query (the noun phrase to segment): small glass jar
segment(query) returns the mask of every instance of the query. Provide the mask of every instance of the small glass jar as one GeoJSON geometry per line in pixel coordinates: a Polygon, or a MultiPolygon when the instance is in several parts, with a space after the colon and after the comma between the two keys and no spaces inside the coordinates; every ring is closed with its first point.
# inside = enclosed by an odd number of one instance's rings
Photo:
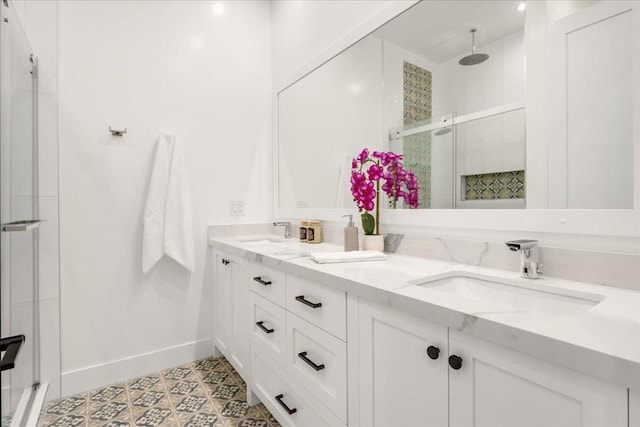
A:
{"type": "Polygon", "coordinates": [[[313,220],[308,222],[307,235],[307,243],[322,243],[322,231],[320,221],[313,220]]]}
{"type": "Polygon", "coordinates": [[[300,222],[299,233],[299,238],[300,242],[307,242],[308,240],[307,233],[308,235],[308,221],[302,221],[300,222]]]}

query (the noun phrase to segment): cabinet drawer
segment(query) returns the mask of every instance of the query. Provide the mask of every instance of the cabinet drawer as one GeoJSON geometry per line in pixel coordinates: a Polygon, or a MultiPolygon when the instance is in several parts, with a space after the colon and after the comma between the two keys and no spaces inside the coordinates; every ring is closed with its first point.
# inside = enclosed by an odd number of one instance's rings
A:
{"type": "Polygon", "coordinates": [[[285,339],[286,335],[285,322],[286,318],[284,309],[253,292],[250,292],[251,310],[251,339],[255,349],[270,357],[284,368],[285,359],[284,355],[285,349],[285,339]]]}
{"type": "Polygon", "coordinates": [[[344,421],[347,421],[347,392],[346,343],[333,336],[291,313],[287,313],[287,372],[304,387],[309,391],[328,408],[344,421]]]}
{"type": "Polygon", "coordinates": [[[330,288],[290,275],[287,278],[287,286],[286,293],[287,297],[286,306],[288,310],[315,325],[346,342],[346,293],[330,288]]]}
{"type": "Polygon", "coordinates": [[[252,262],[249,267],[250,277],[250,289],[267,299],[279,305],[284,306],[285,304],[285,273],[273,268],[265,266],[259,263],[252,262]]]}
{"type": "Polygon", "coordinates": [[[316,401],[303,390],[279,367],[273,361],[254,352],[252,363],[252,389],[274,416],[283,426],[297,427],[344,427],[344,424],[329,411],[316,401]]]}

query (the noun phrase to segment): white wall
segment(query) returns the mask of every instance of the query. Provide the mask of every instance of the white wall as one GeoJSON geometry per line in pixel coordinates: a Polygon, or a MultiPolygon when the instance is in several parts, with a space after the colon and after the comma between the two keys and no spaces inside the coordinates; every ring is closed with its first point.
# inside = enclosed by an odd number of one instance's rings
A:
{"type": "Polygon", "coordinates": [[[277,84],[311,61],[335,43],[343,38],[387,7],[394,3],[406,3],[406,8],[413,2],[409,1],[401,2],[374,0],[311,1],[299,0],[274,0],[272,4],[272,67],[273,83],[277,84]]]}
{"type": "MultiPolygon", "coordinates": [[[[436,116],[454,111],[458,116],[524,100],[524,59],[523,31],[519,31],[488,44],[479,46],[477,51],[491,55],[486,62],[471,66],[459,66],[457,56],[439,65],[437,73],[439,78],[434,80],[434,110],[436,116]]],[[[525,168],[524,112],[519,111],[457,125],[457,169],[458,175],[480,174],[521,170],[525,168]]]]}
{"type": "Polygon", "coordinates": [[[354,207],[350,189],[351,158],[355,157],[365,146],[372,150],[386,150],[386,144],[382,113],[382,41],[375,37],[370,37],[351,47],[316,71],[278,94],[279,118],[279,206],[291,208],[301,205],[312,208],[333,207],[354,207]],[[347,172],[340,174],[341,169],[347,172]]]}
{"type": "Polygon", "coordinates": [[[271,218],[270,71],[270,7],[268,2],[108,1],[64,1],[59,3],[60,63],[60,177],[62,325],[62,393],[68,394],[149,372],[210,354],[212,326],[210,283],[206,280],[207,224],[238,222],[265,222],[271,218]],[[146,278],[141,273],[142,214],[158,132],[174,132],[181,142],[190,186],[196,237],[196,273],[193,277],[166,256],[146,278]],[[246,217],[230,217],[229,200],[246,200],[246,217]],[[109,126],[129,129],[123,138],[114,138],[106,131],[109,126]]]}

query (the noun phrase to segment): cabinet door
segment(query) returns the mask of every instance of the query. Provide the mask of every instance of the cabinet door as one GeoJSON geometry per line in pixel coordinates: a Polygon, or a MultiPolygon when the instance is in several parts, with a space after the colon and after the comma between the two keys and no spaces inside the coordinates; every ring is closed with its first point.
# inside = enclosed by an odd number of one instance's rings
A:
{"type": "MultiPolygon", "coordinates": [[[[443,427],[448,425],[447,344],[447,332],[446,328],[403,314],[383,306],[360,300],[359,307],[359,371],[360,393],[359,397],[360,425],[384,427],[395,426],[418,426],[443,427]],[[433,359],[427,354],[427,350],[431,345],[439,350],[438,358],[433,359]]],[[[435,356],[433,348],[430,353],[435,356]]]]}
{"type": "Polygon", "coordinates": [[[223,252],[215,252],[215,317],[216,321],[215,328],[215,345],[223,354],[241,376],[247,381],[248,374],[250,327],[250,309],[248,275],[248,262],[241,258],[235,257],[223,252]]]}
{"type": "Polygon", "coordinates": [[[223,253],[215,252],[214,256],[215,282],[214,290],[215,300],[215,323],[214,327],[215,335],[215,346],[229,359],[232,353],[233,339],[232,306],[232,291],[231,268],[229,268],[229,258],[223,253]]]}
{"type": "Polygon", "coordinates": [[[239,259],[231,257],[228,266],[231,272],[232,324],[232,338],[233,346],[231,363],[243,379],[248,383],[250,352],[250,335],[251,331],[250,320],[251,316],[250,312],[251,306],[249,295],[249,285],[248,262],[243,259],[239,259]]]}
{"type": "Polygon", "coordinates": [[[450,353],[461,358],[461,366],[458,370],[449,367],[450,407],[450,427],[604,427],[627,427],[627,390],[571,370],[478,339],[451,329],[449,336],[450,353]]]}

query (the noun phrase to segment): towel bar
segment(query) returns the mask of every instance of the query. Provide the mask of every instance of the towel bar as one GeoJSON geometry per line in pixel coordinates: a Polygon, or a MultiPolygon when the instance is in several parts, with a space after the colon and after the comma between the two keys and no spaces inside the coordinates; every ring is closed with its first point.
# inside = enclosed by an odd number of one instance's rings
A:
{"type": "Polygon", "coordinates": [[[109,126],[108,131],[114,136],[118,136],[118,137],[122,136],[127,133],[127,129],[126,128],[123,130],[113,129],[109,126]]]}

